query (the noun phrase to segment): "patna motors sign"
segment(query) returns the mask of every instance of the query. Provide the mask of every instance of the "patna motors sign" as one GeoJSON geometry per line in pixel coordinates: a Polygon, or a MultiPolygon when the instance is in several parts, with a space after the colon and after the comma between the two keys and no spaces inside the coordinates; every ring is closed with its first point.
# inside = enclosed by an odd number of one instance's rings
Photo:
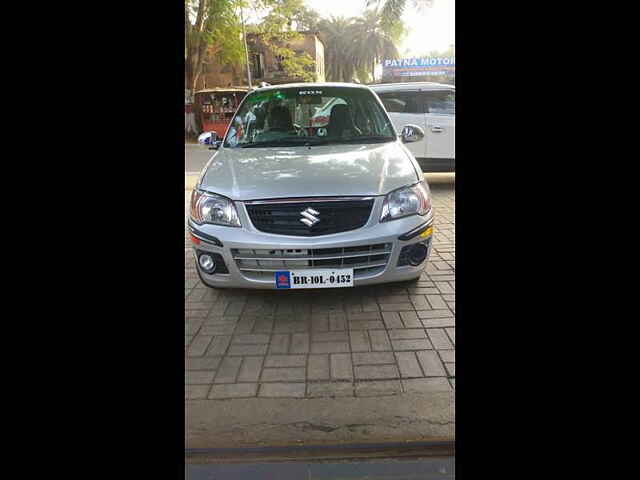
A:
{"type": "Polygon", "coordinates": [[[455,75],[455,56],[449,57],[431,57],[417,58],[385,59],[383,62],[383,77],[389,76],[393,77],[398,76],[430,76],[455,75]]]}

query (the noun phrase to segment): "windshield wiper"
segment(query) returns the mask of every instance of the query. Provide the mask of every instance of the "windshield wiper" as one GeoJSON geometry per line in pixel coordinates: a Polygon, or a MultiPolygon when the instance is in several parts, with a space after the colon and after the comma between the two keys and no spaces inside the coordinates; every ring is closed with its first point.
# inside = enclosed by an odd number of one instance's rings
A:
{"type": "Polygon", "coordinates": [[[396,137],[390,136],[371,135],[369,136],[355,136],[340,138],[331,139],[331,143],[383,143],[388,142],[395,141],[396,137]]]}
{"type": "Polygon", "coordinates": [[[266,147],[289,146],[312,146],[325,144],[327,140],[311,137],[291,137],[287,138],[284,138],[244,144],[239,146],[242,148],[262,148],[266,147]]]}

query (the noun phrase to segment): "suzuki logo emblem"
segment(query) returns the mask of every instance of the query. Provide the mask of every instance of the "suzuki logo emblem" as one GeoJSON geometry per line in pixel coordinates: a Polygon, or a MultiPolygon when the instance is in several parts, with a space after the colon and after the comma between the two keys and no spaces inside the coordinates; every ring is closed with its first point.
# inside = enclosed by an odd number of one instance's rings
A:
{"type": "Polygon", "coordinates": [[[319,217],[319,212],[309,207],[300,213],[304,217],[299,220],[310,228],[311,227],[320,221],[319,217]]]}

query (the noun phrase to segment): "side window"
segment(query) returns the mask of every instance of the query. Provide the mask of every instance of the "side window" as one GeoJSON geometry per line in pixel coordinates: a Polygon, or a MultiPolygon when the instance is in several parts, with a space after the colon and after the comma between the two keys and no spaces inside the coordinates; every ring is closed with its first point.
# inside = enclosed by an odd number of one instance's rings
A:
{"type": "Polygon", "coordinates": [[[414,93],[410,92],[394,92],[390,93],[381,93],[379,96],[387,112],[402,113],[421,113],[419,97],[418,91],[414,93]]]}
{"type": "Polygon", "coordinates": [[[425,92],[426,100],[427,112],[432,114],[455,115],[455,91],[433,91],[431,92],[425,92]]]}

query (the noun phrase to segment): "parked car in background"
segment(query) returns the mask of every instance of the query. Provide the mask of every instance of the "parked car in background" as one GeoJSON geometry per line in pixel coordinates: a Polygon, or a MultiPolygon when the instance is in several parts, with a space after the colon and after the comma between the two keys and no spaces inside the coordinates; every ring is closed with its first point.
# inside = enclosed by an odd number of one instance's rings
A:
{"type": "Polygon", "coordinates": [[[423,271],[431,250],[433,216],[430,191],[419,165],[406,146],[424,138],[422,127],[407,124],[398,138],[380,100],[367,86],[341,83],[302,83],[259,88],[249,93],[239,107],[222,142],[214,141],[212,148],[217,150],[203,170],[192,195],[189,225],[198,274],[205,285],[218,287],[281,289],[345,287],[418,279],[423,271]],[[317,121],[318,111],[328,118],[317,121]]]}
{"type": "Polygon", "coordinates": [[[370,86],[377,94],[385,107],[398,134],[406,124],[414,124],[424,128],[425,136],[423,140],[407,145],[424,171],[429,172],[455,172],[455,86],[428,82],[415,82],[409,83],[378,84],[370,86]]]}

